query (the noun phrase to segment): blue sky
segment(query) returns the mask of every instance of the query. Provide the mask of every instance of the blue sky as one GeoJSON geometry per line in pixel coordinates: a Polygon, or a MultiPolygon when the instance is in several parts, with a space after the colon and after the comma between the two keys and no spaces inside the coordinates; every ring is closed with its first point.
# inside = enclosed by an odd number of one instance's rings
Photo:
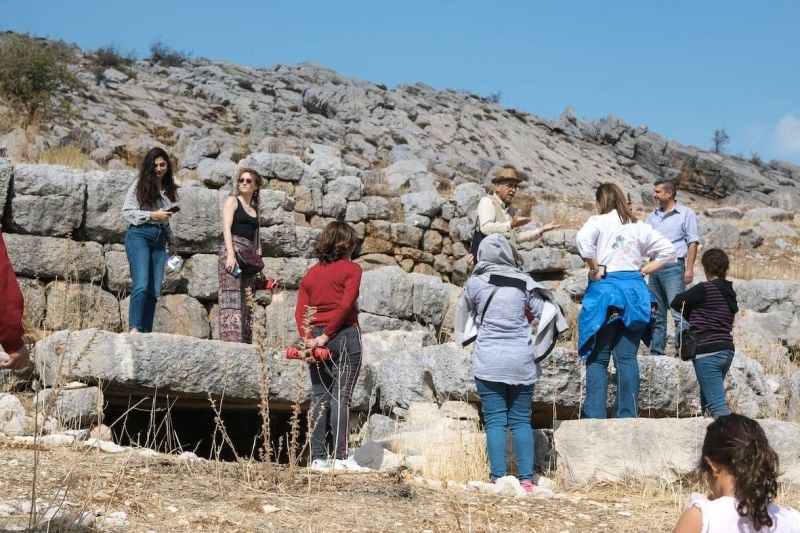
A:
{"type": "Polygon", "coordinates": [[[732,139],[726,151],[748,157],[757,152],[766,160],[778,158],[800,163],[800,0],[743,1],[739,0],[607,1],[508,1],[438,0],[393,2],[377,0],[154,1],[120,2],[105,0],[0,0],[0,28],[59,38],[88,49],[113,44],[146,57],[150,43],[160,38],[166,44],[207,58],[264,67],[279,63],[318,62],[347,75],[390,85],[421,81],[437,87],[467,90],[484,96],[500,90],[503,104],[552,119],[572,104],[581,118],[593,119],[613,113],[632,125],[646,125],[665,137],[708,149],[713,130],[724,127],[732,139]]]}

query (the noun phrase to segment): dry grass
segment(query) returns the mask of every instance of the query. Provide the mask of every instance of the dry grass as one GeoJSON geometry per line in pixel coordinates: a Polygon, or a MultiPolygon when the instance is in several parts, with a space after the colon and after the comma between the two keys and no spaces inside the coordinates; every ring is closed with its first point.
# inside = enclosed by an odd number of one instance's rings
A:
{"type": "Polygon", "coordinates": [[[46,164],[61,165],[85,170],[88,166],[89,159],[87,154],[79,147],[74,145],[67,145],[65,146],[45,149],[39,156],[35,163],[42,164],[46,164]]]}
{"type": "MultiPolygon", "coordinates": [[[[168,455],[144,456],[135,451],[109,455],[90,448],[39,446],[40,473],[37,523],[48,509],[62,508],[65,523],[85,511],[100,514],[98,521],[113,512],[126,512],[129,531],[375,531],[500,531],[529,530],[546,532],[573,531],[670,531],[680,514],[681,498],[672,488],[663,496],[634,484],[591,488],[566,494],[566,498],[545,500],[494,496],[453,488],[436,488],[415,482],[405,473],[338,475],[298,472],[289,475],[287,467],[278,467],[280,477],[265,475],[262,463],[222,463],[214,461],[184,461],[168,455]]],[[[5,457],[13,457],[15,462],[0,461],[0,475],[7,485],[3,500],[25,500],[31,479],[33,446],[0,438],[0,449],[5,457]]],[[[0,518],[0,529],[26,525],[28,517],[18,512],[0,518]]],[[[51,525],[51,531],[65,531],[51,525]]]]}

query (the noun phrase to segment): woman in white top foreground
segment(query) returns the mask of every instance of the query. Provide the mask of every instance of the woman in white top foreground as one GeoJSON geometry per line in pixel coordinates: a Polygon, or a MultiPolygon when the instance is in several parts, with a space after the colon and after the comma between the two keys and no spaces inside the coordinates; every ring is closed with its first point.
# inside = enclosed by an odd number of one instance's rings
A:
{"type": "Polygon", "coordinates": [[[619,418],[638,416],[639,372],[637,357],[638,347],[644,330],[651,318],[651,297],[643,277],[676,260],[676,252],[669,240],[644,223],[638,222],[619,187],[609,182],[598,185],[596,200],[600,215],[592,216],[577,234],[577,249],[589,267],[589,281],[578,320],[578,354],[586,362],[586,394],[582,411],[583,418],[606,418],[608,380],[607,369],[612,351],[617,371],[617,394],[612,415],[619,418]],[[644,255],[653,259],[641,267],[644,255]]]}
{"type": "Polygon", "coordinates": [[[707,475],[710,491],[709,497],[693,500],[680,518],[675,528],[675,533],[725,533],[730,532],[795,533],[800,532],[800,513],[793,509],[780,507],[772,503],[776,496],[778,485],[779,462],[777,453],[772,449],[762,428],[757,422],[742,415],[730,414],[718,418],[707,427],[699,469],[707,475]]]}

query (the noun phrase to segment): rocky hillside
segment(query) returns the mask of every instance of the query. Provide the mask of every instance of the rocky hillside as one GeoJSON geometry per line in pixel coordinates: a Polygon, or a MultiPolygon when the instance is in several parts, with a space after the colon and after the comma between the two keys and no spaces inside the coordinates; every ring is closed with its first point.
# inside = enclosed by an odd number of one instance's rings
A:
{"type": "Polygon", "coordinates": [[[120,168],[135,163],[139,155],[152,145],[161,144],[173,152],[185,177],[197,176],[211,188],[222,185],[214,173],[252,152],[284,153],[303,157],[314,144],[324,145],[340,154],[346,173],[371,181],[372,172],[402,161],[415,165],[413,175],[389,179],[381,186],[405,192],[446,193],[461,182],[485,183],[493,167],[510,162],[526,172],[528,192],[586,196],[599,181],[615,181],[636,196],[649,197],[651,182],[659,176],[679,178],[683,189],[695,195],[731,202],[795,209],[800,198],[800,166],[780,161],[755,163],[686,146],[661,137],[644,126],[632,127],[613,116],[597,121],[581,121],[571,107],[553,122],[454,89],[439,91],[422,83],[389,87],[343,76],[323,66],[307,63],[263,69],[199,59],[168,67],[142,60],[108,69],[96,53],[76,50],[76,72],[84,87],[72,96],[74,116],[45,124],[36,132],[17,130],[0,132],[0,153],[16,161],[35,160],[49,147],[76,145],[90,157],[89,167],[120,168]]]}

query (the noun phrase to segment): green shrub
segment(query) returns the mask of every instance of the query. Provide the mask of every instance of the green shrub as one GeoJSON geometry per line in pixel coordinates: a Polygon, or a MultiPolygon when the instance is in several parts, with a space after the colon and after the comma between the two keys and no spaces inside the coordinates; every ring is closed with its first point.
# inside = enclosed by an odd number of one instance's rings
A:
{"type": "Polygon", "coordinates": [[[70,67],[76,62],[73,51],[64,43],[33,38],[26,34],[6,36],[0,43],[0,98],[16,113],[23,117],[23,125],[27,126],[37,120],[41,120],[54,113],[66,111],[69,107],[69,100],[62,95],[81,86],[70,67]]]}
{"type": "Polygon", "coordinates": [[[192,53],[189,53],[171,48],[160,40],[157,40],[151,44],[149,61],[165,66],[172,67],[179,66],[190,59],[192,53]]]}
{"type": "Polygon", "coordinates": [[[95,56],[97,64],[102,67],[119,68],[132,64],[136,59],[135,54],[132,52],[123,53],[116,45],[108,45],[95,50],[95,56]]]}

